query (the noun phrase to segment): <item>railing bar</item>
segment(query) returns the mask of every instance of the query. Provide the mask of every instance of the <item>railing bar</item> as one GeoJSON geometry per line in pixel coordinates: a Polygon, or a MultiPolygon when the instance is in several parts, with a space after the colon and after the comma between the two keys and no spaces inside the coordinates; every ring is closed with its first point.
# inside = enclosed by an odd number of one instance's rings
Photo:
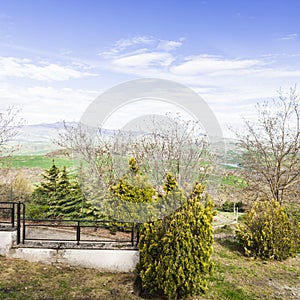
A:
{"type": "Polygon", "coordinates": [[[79,220],[77,224],[76,237],[77,245],[79,245],[80,241],[80,222],[79,220]]]}
{"type": "Polygon", "coordinates": [[[12,203],[11,214],[11,220],[12,226],[14,229],[15,217],[15,203],[12,203]]]}
{"type": "Polygon", "coordinates": [[[20,238],[21,222],[21,216],[20,205],[21,205],[19,201],[17,204],[17,244],[20,244],[20,238]]]}
{"type": "Polygon", "coordinates": [[[25,209],[25,204],[23,204],[23,223],[22,221],[23,225],[22,240],[22,244],[26,243],[25,242],[26,236],[26,230],[25,215],[25,211],[26,207],[25,209]]]}

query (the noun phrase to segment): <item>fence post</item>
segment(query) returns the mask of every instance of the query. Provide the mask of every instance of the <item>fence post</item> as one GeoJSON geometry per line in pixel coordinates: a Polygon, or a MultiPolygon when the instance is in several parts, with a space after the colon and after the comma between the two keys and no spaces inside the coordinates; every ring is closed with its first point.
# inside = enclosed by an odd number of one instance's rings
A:
{"type": "Polygon", "coordinates": [[[12,228],[14,228],[15,222],[15,203],[13,202],[11,206],[11,222],[12,228]]]}
{"type": "Polygon", "coordinates": [[[139,242],[140,236],[140,223],[138,223],[137,226],[137,238],[136,245],[137,247],[139,242]]]}
{"type": "Polygon", "coordinates": [[[132,223],[131,232],[131,244],[132,248],[134,245],[134,233],[135,225],[136,224],[132,223]]]}
{"type": "Polygon", "coordinates": [[[80,221],[77,221],[77,225],[76,236],[77,245],[79,245],[80,239],[80,221]]]}
{"type": "Polygon", "coordinates": [[[17,204],[17,244],[20,244],[20,238],[21,222],[21,212],[20,205],[21,207],[21,203],[20,200],[17,204]]]}
{"type": "Polygon", "coordinates": [[[23,227],[22,238],[22,244],[26,243],[25,242],[25,241],[26,236],[25,238],[26,229],[25,218],[26,212],[25,214],[26,208],[26,207],[24,203],[23,204],[23,216],[22,223],[23,227]]]}

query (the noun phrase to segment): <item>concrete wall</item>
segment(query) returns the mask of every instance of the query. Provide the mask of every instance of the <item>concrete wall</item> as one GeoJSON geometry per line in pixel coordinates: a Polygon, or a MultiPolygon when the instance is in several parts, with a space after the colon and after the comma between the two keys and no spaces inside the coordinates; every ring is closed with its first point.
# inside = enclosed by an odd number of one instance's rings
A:
{"type": "Polygon", "coordinates": [[[35,248],[17,247],[14,245],[16,240],[16,231],[0,231],[0,254],[9,257],[22,259],[34,262],[40,262],[52,264],[65,264],[71,266],[75,266],[99,269],[100,271],[115,272],[131,272],[135,269],[136,265],[139,261],[139,253],[137,250],[105,249],[61,249],[39,248],[35,248]]]}
{"type": "Polygon", "coordinates": [[[95,268],[103,271],[116,272],[131,272],[135,269],[136,265],[139,261],[139,252],[136,250],[94,250],[72,249],[65,249],[62,254],[62,261],[67,263],[73,266],[78,266],[95,268]]]}
{"type": "Polygon", "coordinates": [[[16,235],[17,235],[15,230],[11,230],[13,231],[0,231],[0,255],[6,256],[9,252],[9,251],[15,242],[16,240],[16,235]]]}
{"type": "Polygon", "coordinates": [[[34,248],[22,248],[11,249],[9,256],[15,258],[19,258],[34,262],[41,262],[55,264],[57,263],[66,265],[90,268],[94,268],[102,271],[113,272],[131,272],[135,269],[136,265],[139,261],[139,252],[136,250],[112,250],[98,249],[100,250],[92,249],[56,249],[34,248]]]}

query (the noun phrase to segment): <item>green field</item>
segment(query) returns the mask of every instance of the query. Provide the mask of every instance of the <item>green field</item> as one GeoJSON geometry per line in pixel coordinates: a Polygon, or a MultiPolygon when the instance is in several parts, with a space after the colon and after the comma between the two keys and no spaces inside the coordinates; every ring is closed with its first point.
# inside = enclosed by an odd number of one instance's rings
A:
{"type": "MultiPolygon", "coordinates": [[[[49,169],[53,163],[53,158],[48,157],[43,155],[24,155],[20,156],[13,156],[7,160],[4,165],[8,167],[21,168],[25,167],[29,168],[33,168],[35,167],[45,169],[49,169]]],[[[61,168],[61,167],[66,166],[67,168],[71,168],[75,162],[71,159],[58,157],[54,159],[54,161],[57,166],[61,168]]]]}
{"type": "MultiPolygon", "coordinates": [[[[55,164],[60,168],[64,167],[64,166],[70,170],[77,164],[78,166],[78,161],[75,161],[70,158],[64,157],[57,157],[53,158],[42,155],[17,155],[11,157],[5,161],[4,166],[8,167],[19,168],[34,168],[49,169],[52,165],[54,159],[55,164]]],[[[231,175],[227,176],[223,176],[221,182],[222,184],[235,186],[243,188],[245,187],[244,181],[239,177],[235,175],[231,175]]]]}
{"type": "Polygon", "coordinates": [[[223,176],[222,179],[221,183],[225,185],[229,185],[241,188],[246,188],[246,182],[240,177],[236,175],[230,175],[228,176],[223,176]]]}

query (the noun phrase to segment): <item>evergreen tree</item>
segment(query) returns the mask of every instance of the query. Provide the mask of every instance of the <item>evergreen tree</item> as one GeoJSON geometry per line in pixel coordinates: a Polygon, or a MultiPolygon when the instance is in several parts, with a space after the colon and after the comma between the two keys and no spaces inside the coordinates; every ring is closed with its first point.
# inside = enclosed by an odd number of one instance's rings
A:
{"type": "Polygon", "coordinates": [[[111,218],[119,220],[130,221],[142,220],[145,215],[151,214],[150,210],[154,208],[151,205],[152,202],[157,200],[157,194],[151,183],[149,181],[147,175],[140,171],[135,159],[131,158],[129,161],[129,168],[126,174],[113,185],[110,188],[108,193],[103,201],[104,209],[111,218]]]}
{"type": "Polygon", "coordinates": [[[293,233],[293,228],[291,223],[285,210],[278,201],[273,200],[271,201],[256,201],[247,213],[245,217],[244,223],[240,223],[237,225],[236,232],[237,238],[240,244],[244,249],[246,255],[251,256],[256,258],[282,260],[287,259],[287,258],[296,254],[297,242],[293,233]]]}
{"type": "Polygon", "coordinates": [[[54,217],[64,218],[71,219],[77,219],[81,217],[83,208],[82,205],[82,200],[83,194],[76,192],[72,186],[73,185],[70,181],[65,167],[60,171],[60,175],[58,179],[56,192],[53,196],[51,206],[51,211],[54,217]]]}
{"type": "Polygon", "coordinates": [[[52,164],[52,165],[49,170],[45,170],[44,174],[42,174],[43,179],[41,182],[34,191],[32,197],[33,198],[35,203],[37,204],[44,205],[49,205],[48,200],[56,191],[60,174],[60,170],[59,169],[55,164],[53,159],[52,164]]]}
{"type": "Polygon", "coordinates": [[[139,202],[143,203],[152,202],[156,194],[155,190],[149,181],[147,176],[140,171],[135,159],[131,158],[129,161],[129,170],[115,185],[111,186],[110,190],[112,194],[120,199],[125,201],[139,203],[139,202]]]}
{"type": "Polygon", "coordinates": [[[90,219],[96,219],[100,217],[100,213],[98,209],[94,207],[88,202],[85,200],[77,181],[70,180],[69,176],[65,167],[61,170],[57,167],[53,160],[53,164],[49,170],[45,170],[43,176],[43,180],[34,191],[32,195],[32,203],[29,207],[30,216],[40,218],[42,217],[51,218],[78,219],[83,217],[90,219]]]}
{"type": "Polygon", "coordinates": [[[213,270],[213,264],[211,260],[213,237],[212,225],[213,215],[213,202],[208,196],[203,195],[204,187],[199,184],[196,184],[190,198],[178,209],[171,215],[162,220],[151,223],[144,224],[144,229],[142,233],[139,245],[140,257],[140,262],[138,266],[138,274],[142,284],[142,288],[146,291],[166,296],[169,299],[176,299],[200,294],[205,292],[207,288],[207,275],[213,270]]]}

